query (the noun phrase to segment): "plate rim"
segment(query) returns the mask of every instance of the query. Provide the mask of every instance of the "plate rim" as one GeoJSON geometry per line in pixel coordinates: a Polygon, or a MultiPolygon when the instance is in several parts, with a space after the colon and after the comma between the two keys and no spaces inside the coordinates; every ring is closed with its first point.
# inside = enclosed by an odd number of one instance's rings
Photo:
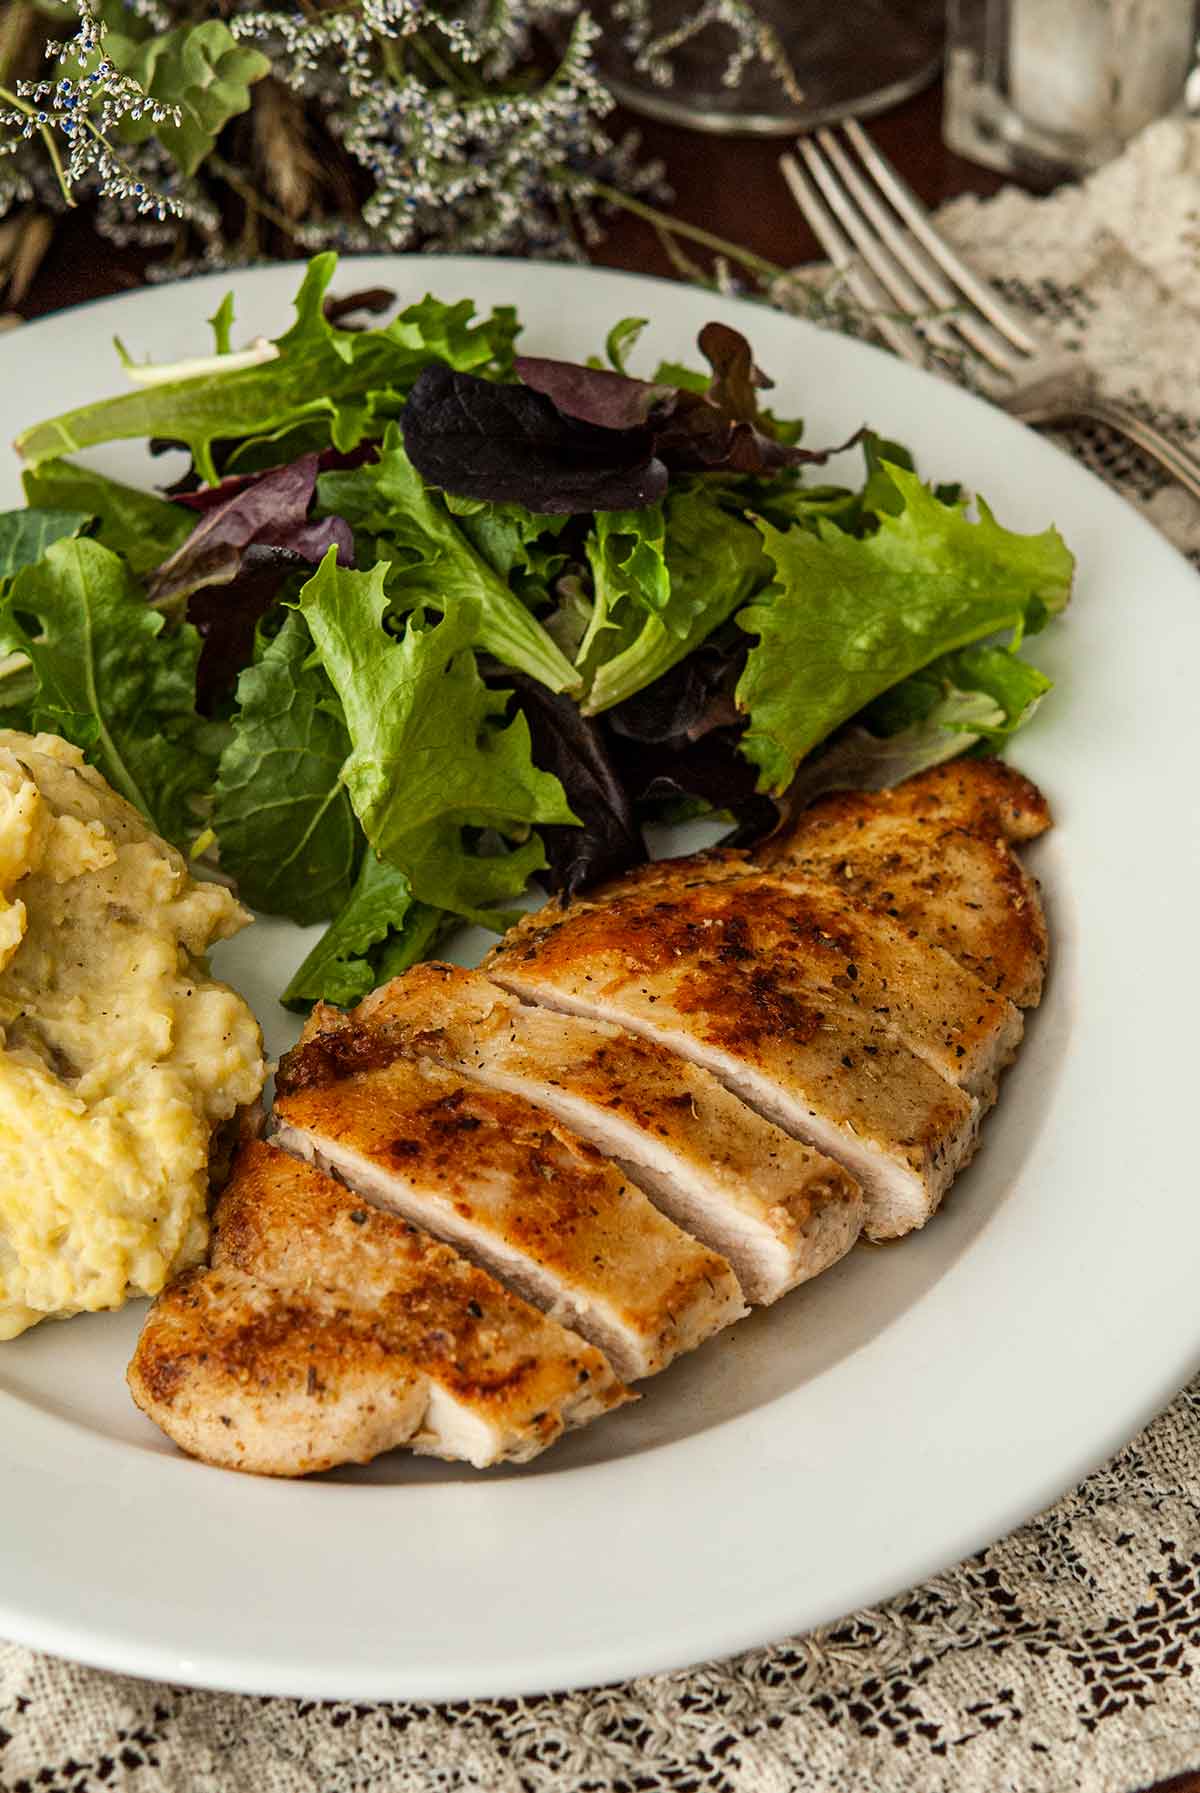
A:
{"type": "MultiPolygon", "coordinates": [[[[667,1669],[763,1644],[794,1630],[795,1595],[789,1592],[723,1624],[710,1621],[710,1641],[697,1650],[695,1620],[659,1626],[656,1639],[632,1650],[576,1651],[572,1666],[546,1672],[544,1656],[511,1663],[512,1673],[480,1674],[478,1664],[464,1664],[462,1674],[430,1679],[418,1668],[392,1662],[373,1681],[360,1662],[345,1672],[328,1664],[267,1663],[201,1650],[193,1659],[90,1619],[83,1627],[14,1605],[0,1587],[0,1630],[15,1640],[103,1668],[223,1690],[323,1698],[456,1699],[583,1687],[667,1669]]],[[[913,1585],[1016,1526],[1107,1458],[1178,1390],[1196,1365],[1197,1345],[1181,1346],[1168,1367],[1144,1382],[1138,1399],[1125,1402],[1101,1437],[1096,1431],[1047,1471],[1015,1512],[1008,1500],[1000,1524],[991,1511],[963,1524],[946,1547],[934,1546],[921,1557],[907,1558],[902,1580],[880,1568],[846,1583],[854,1598],[803,1617],[805,1630],[913,1585]]],[[[449,266],[484,271],[497,279],[496,291],[481,303],[498,302],[509,275],[515,288],[531,277],[612,282],[665,294],[699,296],[703,290],[631,271],[479,256],[344,256],[339,267],[352,277],[357,266],[434,269],[449,266]]],[[[163,287],[95,298],[22,326],[14,334],[14,347],[106,305],[126,307],[162,294],[208,290],[254,280],[290,298],[304,260],[246,271],[198,274],[163,287]]],[[[1030,436],[1072,470],[1068,481],[1086,480],[1101,510],[1120,508],[1123,530],[1170,557],[1200,596],[1200,582],[1187,561],[1133,508],[1062,450],[1030,436]]],[[[777,319],[784,315],[754,301],[703,294],[705,303],[717,309],[749,307],[750,317],[777,319]]],[[[242,1480],[174,1457],[162,1457],[157,1469],[219,1478],[223,1486],[242,1480]]],[[[959,389],[950,387],[956,405],[965,400],[991,419],[987,427],[1030,434],[959,389]]],[[[804,318],[787,318],[789,326],[822,343],[847,343],[804,318]]],[[[899,366],[883,349],[855,340],[853,354],[874,357],[877,368],[899,366]]],[[[601,1476],[619,1473],[621,1460],[566,1471],[567,1475],[601,1476]]],[[[717,1427],[661,1449],[684,1451],[723,1428],[717,1427]]],[[[905,373],[940,391],[932,377],[908,368],[905,373]]],[[[356,1491],[374,1502],[386,1491],[363,1488],[356,1491]]],[[[117,1440],[102,1440],[106,1450],[123,1451],[117,1440]]],[[[7,1411],[13,1398],[0,1390],[0,1405],[7,1411]]],[[[0,368],[10,350],[0,338],[0,368]]],[[[308,1486],[330,1493],[328,1483],[308,1486]]],[[[745,1415],[725,1425],[744,1425],[745,1415]]]]}

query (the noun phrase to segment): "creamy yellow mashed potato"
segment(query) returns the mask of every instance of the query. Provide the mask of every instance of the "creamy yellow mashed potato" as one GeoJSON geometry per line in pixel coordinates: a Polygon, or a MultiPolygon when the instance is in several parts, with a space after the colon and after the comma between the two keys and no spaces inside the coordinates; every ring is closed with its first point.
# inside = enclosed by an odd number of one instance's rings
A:
{"type": "Polygon", "coordinates": [[[170,1273],[200,1260],[206,1247],[208,1170],[212,1130],[260,1095],[265,1071],[258,1025],[242,998],[210,977],[202,956],[213,942],[235,934],[251,917],[222,886],[194,882],[181,855],[156,836],[72,746],[56,737],[0,730],[0,1340],[9,1339],[43,1318],[116,1307],[130,1295],[157,1293],[170,1273]]]}

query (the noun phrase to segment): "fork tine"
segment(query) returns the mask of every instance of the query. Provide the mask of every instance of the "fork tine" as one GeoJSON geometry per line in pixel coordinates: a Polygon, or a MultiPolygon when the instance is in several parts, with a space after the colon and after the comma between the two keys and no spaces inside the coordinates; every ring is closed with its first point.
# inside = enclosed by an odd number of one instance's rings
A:
{"type": "Polygon", "coordinates": [[[925,351],[932,346],[954,355],[960,346],[942,320],[929,318],[927,299],[862,213],[813,139],[802,138],[798,147],[810,174],[820,189],[833,214],[846,232],[858,257],[871,271],[895,304],[911,320],[925,351]]]}
{"type": "Polygon", "coordinates": [[[1000,302],[991,288],[977,277],[931,226],[923,207],[897,173],[878,151],[857,121],[849,118],[844,125],[845,134],[880,187],[924,249],[980,311],[1013,345],[1029,355],[1037,354],[1038,344],[1026,331],[1019,318],[1000,302]]]}
{"type": "Polygon", "coordinates": [[[921,250],[914,247],[913,238],[884,202],[879,190],[854,162],[834,131],[827,127],[816,132],[817,139],[859,207],[900,264],[929,300],[951,314],[944,321],[1001,374],[1012,375],[1018,363],[1013,350],[988,321],[962,306],[962,294],[956,291],[921,250]]]}
{"type": "Polygon", "coordinates": [[[794,199],[832,263],[844,277],[847,286],[861,305],[871,314],[873,324],[884,339],[901,358],[920,364],[926,358],[926,348],[917,332],[891,315],[888,309],[888,295],[878,281],[864,269],[849,240],[794,156],[787,152],[780,158],[780,167],[794,199]]]}

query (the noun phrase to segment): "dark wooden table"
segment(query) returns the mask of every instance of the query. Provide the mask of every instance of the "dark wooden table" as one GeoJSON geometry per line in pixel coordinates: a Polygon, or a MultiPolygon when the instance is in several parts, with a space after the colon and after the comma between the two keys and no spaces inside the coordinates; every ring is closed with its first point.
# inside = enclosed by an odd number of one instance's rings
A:
{"type": "MultiPolygon", "coordinates": [[[[751,250],[777,264],[789,266],[819,259],[818,247],[791,200],[778,168],[779,140],[713,137],[617,114],[617,128],[637,128],[646,154],[662,161],[673,195],[669,208],[674,216],[751,250]]],[[[940,130],[941,90],[934,88],[872,121],[872,136],[927,203],[935,204],[964,192],[990,194],[1002,184],[998,177],[952,154],[942,143],[940,130]]],[[[29,319],[76,302],[140,286],[146,257],[136,251],[119,252],[97,238],[81,214],[66,221],[18,311],[29,319]]],[[[669,276],[676,272],[651,226],[627,214],[617,214],[608,222],[606,239],[591,257],[597,264],[669,276]]],[[[1158,1784],[1151,1793],[1200,1793],[1199,1770],[1158,1784]]],[[[712,259],[689,244],[689,254],[703,265],[712,259]]]]}
{"type": "MultiPolygon", "coordinates": [[[[674,196],[668,208],[676,216],[785,266],[817,259],[815,240],[793,205],[778,170],[779,140],[713,137],[617,113],[616,130],[638,129],[647,155],[663,162],[674,196]]],[[[17,308],[27,319],[91,298],[139,286],[147,256],[135,250],[119,251],[96,237],[82,213],[65,220],[31,288],[17,308]]],[[[940,92],[934,88],[873,121],[871,129],[881,148],[905,173],[926,202],[935,203],[964,191],[991,193],[1000,183],[997,177],[947,151],[940,140],[940,92]]],[[[600,264],[669,276],[675,273],[652,228],[625,213],[608,220],[606,240],[592,256],[600,264]]],[[[712,259],[690,245],[689,251],[701,264],[712,259]]]]}

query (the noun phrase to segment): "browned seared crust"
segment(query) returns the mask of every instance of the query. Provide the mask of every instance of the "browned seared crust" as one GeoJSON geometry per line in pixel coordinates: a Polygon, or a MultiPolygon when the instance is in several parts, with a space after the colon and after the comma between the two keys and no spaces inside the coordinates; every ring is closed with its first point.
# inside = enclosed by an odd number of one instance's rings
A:
{"type": "Polygon", "coordinates": [[[1051,826],[1048,806],[1034,784],[998,760],[953,761],[883,793],[838,793],[808,809],[790,834],[764,844],[759,856],[776,872],[788,869],[836,883],[850,898],[881,910],[954,955],[993,988],[1021,1007],[1038,1003],[1049,947],[1036,883],[1019,862],[1009,843],[1031,840],[1051,826]]]}
{"type": "Polygon", "coordinates": [[[1020,1014],[954,958],[880,913],[850,899],[826,881],[803,878],[794,873],[697,880],[683,861],[663,863],[659,880],[651,889],[646,882],[591,909],[577,902],[566,913],[549,907],[517,930],[527,944],[537,940],[543,966],[610,948],[614,939],[634,934],[639,942],[638,963],[646,973],[698,959],[723,966],[812,1003],[898,1041],[951,1082],[990,1099],[998,1070],[1013,1056],[1022,1031],[1020,1014]]]}
{"type": "MultiPolygon", "coordinates": [[[[1052,825],[1048,802],[1033,782],[998,758],[957,758],[910,778],[883,792],[855,794],[892,814],[995,833],[1014,843],[1035,839],[1052,825]]],[[[840,794],[822,800],[806,814],[810,815],[843,800],[840,794]]]]}
{"type": "Polygon", "coordinates": [[[1048,951],[1048,938],[1036,883],[1003,839],[945,825],[936,819],[923,823],[890,815],[864,816],[850,812],[817,814],[788,840],[789,861],[773,861],[773,870],[829,880],[854,900],[879,910],[947,951],[997,992],[1023,1008],[1040,1000],[1048,951]]]}
{"type": "Polygon", "coordinates": [[[321,1288],[287,1294],[234,1270],[216,1272],[198,1266],[172,1283],[153,1305],[126,1375],[135,1403],[185,1451],[217,1466],[271,1475],[305,1475],[347,1461],[364,1461],[411,1438],[419,1429],[427,1402],[423,1379],[390,1350],[385,1327],[364,1309],[354,1308],[346,1297],[321,1288]]]}
{"type": "MultiPolygon", "coordinates": [[[[300,1046],[282,1060],[277,1077],[276,1109],[289,1149],[311,1148],[351,1182],[411,1214],[470,1254],[517,1277],[516,1254],[534,1271],[528,1289],[540,1303],[549,1283],[557,1290],[555,1309],[587,1334],[611,1317],[646,1353],[639,1373],[650,1373],[744,1312],[733,1273],[723,1258],[697,1244],[656,1210],[642,1192],[606,1158],[522,1097],[483,1087],[412,1055],[403,1038],[323,1008],[317,1012],[300,1046]]],[[[636,1373],[614,1338],[604,1346],[625,1375],[636,1373]]]]}
{"type": "Polygon", "coordinates": [[[763,867],[775,875],[832,883],[849,900],[881,912],[919,938],[940,947],[993,990],[1023,1008],[1038,1003],[1049,948],[1036,880],[1022,867],[1010,843],[1031,839],[1051,825],[1048,806],[1031,782],[996,760],[962,760],[915,777],[889,791],[836,793],[821,800],[804,813],[791,831],[763,842],[754,852],[716,851],[645,865],[595,894],[603,899],[635,890],[660,892],[683,879],[698,884],[744,877],[763,867]]]}
{"type": "Polygon", "coordinates": [[[213,1269],[192,1271],[169,1287],[152,1309],[128,1372],[134,1399],[181,1447],[211,1462],[267,1474],[296,1475],[370,1457],[400,1444],[482,1462],[533,1456],[565,1430],[629,1398],[601,1354],[420,1230],[361,1201],[322,1173],[265,1144],[253,1143],[244,1147],[217,1211],[213,1269]]]}

